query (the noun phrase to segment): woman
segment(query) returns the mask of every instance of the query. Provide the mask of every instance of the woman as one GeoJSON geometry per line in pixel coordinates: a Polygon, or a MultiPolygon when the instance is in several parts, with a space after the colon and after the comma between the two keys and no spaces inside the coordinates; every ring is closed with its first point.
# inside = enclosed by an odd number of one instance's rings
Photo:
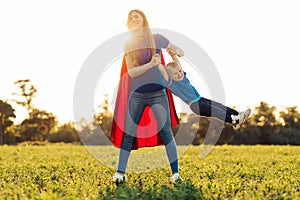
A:
{"type": "MultiPolygon", "coordinates": [[[[131,10],[128,15],[127,24],[128,29],[132,34],[132,38],[127,40],[125,46],[124,59],[128,72],[128,76],[124,76],[130,83],[128,87],[130,92],[128,96],[128,102],[124,124],[125,128],[120,142],[120,151],[117,171],[113,177],[113,180],[117,183],[124,182],[126,179],[125,175],[128,159],[133,146],[132,147],[133,142],[137,137],[136,133],[142,116],[144,111],[147,107],[151,107],[151,110],[156,119],[159,133],[165,146],[170,165],[172,172],[172,181],[182,180],[179,175],[178,166],[178,157],[176,144],[172,132],[170,116],[170,109],[167,95],[164,80],[157,66],[161,63],[161,58],[159,54],[162,48],[169,49],[174,52],[179,56],[183,56],[183,51],[171,43],[166,38],[159,34],[152,34],[148,24],[147,18],[143,12],[139,10],[131,10]]],[[[113,144],[119,146],[116,138],[119,138],[115,134],[116,127],[113,120],[112,132],[111,132],[113,144]]],[[[115,115],[118,115],[119,110],[115,109],[115,115]]]]}

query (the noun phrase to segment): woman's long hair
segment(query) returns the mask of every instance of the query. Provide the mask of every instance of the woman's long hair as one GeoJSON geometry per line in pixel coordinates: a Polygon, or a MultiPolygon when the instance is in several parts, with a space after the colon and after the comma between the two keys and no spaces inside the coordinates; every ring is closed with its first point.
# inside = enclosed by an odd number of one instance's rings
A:
{"type": "MultiPolygon", "coordinates": [[[[156,52],[156,46],[154,38],[152,33],[149,27],[148,21],[144,13],[140,10],[134,9],[136,10],[131,10],[128,15],[127,22],[127,27],[129,30],[131,29],[130,24],[130,16],[132,12],[135,12],[142,16],[143,20],[143,32],[145,39],[146,46],[142,48],[147,48],[151,50],[152,55],[154,55],[156,52]]],[[[125,53],[128,53],[130,59],[131,59],[135,66],[138,66],[139,64],[138,60],[137,47],[135,43],[134,45],[134,40],[126,44],[125,49],[125,53]]]]}

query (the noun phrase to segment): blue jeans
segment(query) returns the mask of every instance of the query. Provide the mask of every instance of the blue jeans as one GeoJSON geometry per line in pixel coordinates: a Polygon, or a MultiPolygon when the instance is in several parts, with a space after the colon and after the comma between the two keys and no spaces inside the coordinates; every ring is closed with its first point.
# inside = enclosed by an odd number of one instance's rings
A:
{"type": "Polygon", "coordinates": [[[127,109],[125,121],[125,133],[122,144],[121,148],[130,152],[133,138],[136,136],[136,129],[137,131],[139,121],[146,106],[150,106],[158,125],[158,129],[163,140],[164,144],[168,144],[173,138],[172,130],[171,126],[170,115],[168,100],[165,90],[160,90],[162,91],[147,93],[142,93],[132,92],[129,97],[128,107],[127,109]]]}
{"type": "Polygon", "coordinates": [[[143,112],[146,106],[150,106],[158,125],[158,129],[164,143],[166,147],[167,153],[172,170],[173,174],[174,173],[178,172],[178,158],[176,144],[172,132],[169,107],[168,99],[165,89],[160,91],[147,93],[141,93],[133,92],[130,94],[128,104],[125,121],[125,133],[124,133],[120,151],[119,161],[118,172],[125,173],[125,171],[129,155],[131,151],[133,140],[136,135],[136,131],[138,127],[139,122],[143,112]]]}

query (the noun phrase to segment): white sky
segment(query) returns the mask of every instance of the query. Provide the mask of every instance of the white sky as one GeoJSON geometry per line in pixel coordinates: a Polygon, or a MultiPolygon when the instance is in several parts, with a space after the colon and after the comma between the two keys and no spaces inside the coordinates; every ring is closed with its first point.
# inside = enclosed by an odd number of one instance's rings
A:
{"type": "MultiPolygon", "coordinates": [[[[300,106],[300,94],[296,88],[300,83],[300,76],[296,71],[300,64],[300,19],[299,4],[297,0],[266,0],[186,1],[166,0],[160,1],[136,0],[84,1],[64,0],[40,1],[42,0],[16,1],[0,1],[0,65],[1,69],[0,78],[0,99],[11,99],[11,93],[16,91],[14,84],[16,80],[29,78],[38,90],[34,103],[37,108],[44,109],[55,114],[60,122],[73,120],[73,93],[75,81],[82,64],[92,51],[105,41],[118,34],[126,31],[126,21],[128,12],[132,9],[140,9],[144,11],[151,27],[171,30],[186,36],[200,45],[213,61],[222,79],[226,97],[226,105],[235,106],[239,109],[257,106],[261,100],[279,108],[283,106],[300,106]]],[[[113,91],[108,85],[112,85],[117,82],[119,73],[118,60],[112,68],[113,76],[108,77],[110,81],[115,83],[98,85],[99,93],[95,96],[100,96],[107,91],[113,91]]],[[[188,76],[200,93],[206,95],[207,89],[188,72],[188,76]]],[[[20,111],[19,107],[15,106],[17,116],[20,111]]],[[[97,105],[100,101],[95,97],[97,105]]]]}

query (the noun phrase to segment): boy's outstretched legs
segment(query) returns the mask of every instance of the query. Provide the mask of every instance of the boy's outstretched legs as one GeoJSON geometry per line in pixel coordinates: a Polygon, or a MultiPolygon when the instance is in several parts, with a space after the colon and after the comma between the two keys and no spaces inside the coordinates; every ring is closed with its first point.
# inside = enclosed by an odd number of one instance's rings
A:
{"type": "Polygon", "coordinates": [[[210,117],[214,117],[231,124],[236,128],[234,129],[239,129],[241,124],[245,122],[245,121],[249,116],[251,111],[252,110],[248,109],[245,111],[240,112],[240,113],[234,109],[233,109],[215,101],[201,97],[199,101],[193,102],[190,106],[191,110],[196,114],[201,116],[210,117]],[[213,109],[213,114],[212,112],[213,109]]]}
{"type": "Polygon", "coordinates": [[[238,116],[239,114],[239,112],[229,107],[225,106],[222,104],[209,99],[207,99],[203,97],[201,97],[199,101],[193,102],[190,106],[191,110],[196,114],[202,116],[208,117],[215,117],[219,119],[228,123],[232,123],[233,122],[231,116],[231,115],[238,116]],[[213,111],[213,116],[212,115],[212,109],[213,111]],[[224,118],[225,116],[225,120],[224,118]]]}

